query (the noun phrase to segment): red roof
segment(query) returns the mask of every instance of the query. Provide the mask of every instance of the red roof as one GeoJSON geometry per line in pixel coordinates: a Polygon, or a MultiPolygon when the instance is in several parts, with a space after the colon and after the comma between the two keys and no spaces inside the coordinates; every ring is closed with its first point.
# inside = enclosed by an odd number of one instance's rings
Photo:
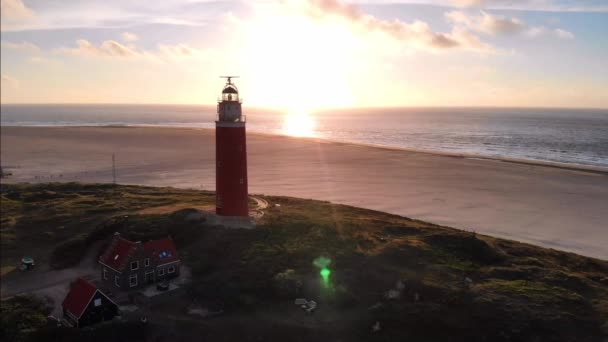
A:
{"type": "Polygon", "coordinates": [[[100,257],[100,261],[110,267],[118,271],[122,271],[126,265],[131,255],[135,249],[135,243],[130,241],[123,238],[116,234],[110,245],[106,250],[100,257]]]}
{"type": "Polygon", "coordinates": [[[72,285],[70,291],[67,295],[62,304],[62,307],[76,317],[80,318],[89,303],[97,290],[96,286],[88,281],[82,278],[78,278],[72,285]]]}
{"type": "Polygon", "coordinates": [[[179,260],[177,253],[176,248],[171,238],[164,238],[166,239],[155,240],[151,240],[143,244],[143,248],[146,253],[157,260],[159,265],[165,264],[179,260]]]}

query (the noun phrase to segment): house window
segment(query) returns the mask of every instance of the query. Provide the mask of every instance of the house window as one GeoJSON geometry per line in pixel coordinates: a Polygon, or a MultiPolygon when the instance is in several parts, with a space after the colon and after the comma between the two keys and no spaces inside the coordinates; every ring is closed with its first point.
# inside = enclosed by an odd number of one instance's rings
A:
{"type": "Polygon", "coordinates": [[[120,278],[119,276],[115,276],[115,285],[118,287],[120,287],[120,278]]]}
{"type": "Polygon", "coordinates": [[[145,267],[146,267],[150,266],[150,260],[151,259],[147,258],[144,260],[144,263],[145,267]]]}
{"type": "Polygon", "coordinates": [[[132,274],[129,278],[129,281],[130,287],[134,287],[138,285],[138,283],[137,274],[133,275],[132,274]]]}
{"type": "Polygon", "coordinates": [[[108,279],[107,274],[108,273],[106,268],[104,266],[103,271],[103,279],[106,280],[108,279]]]}
{"type": "Polygon", "coordinates": [[[134,261],[132,262],[131,263],[131,270],[137,270],[139,267],[139,263],[138,261],[134,261]]]}
{"type": "Polygon", "coordinates": [[[170,266],[167,271],[167,273],[168,273],[170,274],[175,272],[175,268],[174,266],[170,266]]]}
{"type": "Polygon", "coordinates": [[[102,303],[101,298],[98,298],[94,300],[94,306],[96,307],[101,306],[102,303]]]}
{"type": "Polygon", "coordinates": [[[158,271],[158,275],[160,276],[164,275],[164,270],[163,268],[159,268],[158,271]]]}

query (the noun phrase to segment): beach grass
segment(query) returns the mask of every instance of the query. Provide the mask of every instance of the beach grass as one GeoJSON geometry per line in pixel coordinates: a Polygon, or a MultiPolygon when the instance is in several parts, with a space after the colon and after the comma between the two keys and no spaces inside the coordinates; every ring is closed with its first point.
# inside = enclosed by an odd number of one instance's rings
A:
{"type": "MultiPolygon", "coordinates": [[[[192,270],[192,282],[188,289],[189,301],[221,303],[223,309],[234,315],[254,312],[243,328],[293,331],[297,328],[335,338],[394,340],[412,339],[421,340],[464,340],[483,337],[490,340],[520,340],[534,335],[543,340],[593,341],[607,333],[605,323],[608,319],[608,262],[578,255],[437,225],[381,212],[319,201],[277,196],[260,196],[270,203],[255,229],[235,229],[210,224],[203,217],[192,219],[198,208],[213,205],[213,192],[148,187],[69,183],[36,185],[2,185],[2,197],[9,205],[2,207],[3,243],[2,266],[10,266],[24,253],[37,255],[54,268],[75,266],[94,242],[106,242],[116,230],[130,239],[143,241],[169,235],[173,238],[185,263],[192,270]],[[314,298],[321,304],[316,323],[303,327],[289,320],[282,308],[296,297],[314,298]],[[377,321],[382,321],[383,335],[369,335],[369,327],[377,321]],[[325,277],[320,272],[318,258],[324,259],[325,277]]],[[[208,329],[227,329],[220,319],[208,329]]],[[[198,327],[189,325],[184,334],[193,333],[198,327]]]]}

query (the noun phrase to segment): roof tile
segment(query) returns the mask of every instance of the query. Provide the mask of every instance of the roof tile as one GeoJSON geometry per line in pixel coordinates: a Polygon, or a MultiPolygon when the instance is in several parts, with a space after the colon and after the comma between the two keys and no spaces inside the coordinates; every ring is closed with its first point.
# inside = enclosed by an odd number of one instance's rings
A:
{"type": "Polygon", "coordinates": [[[70,291],[67,295],[62,304],[62,307],[78,318],[80,318],[92,298],[97,290],[96,286],[90,282],[82,278],[78,278],[72,285],[70,291]]]}

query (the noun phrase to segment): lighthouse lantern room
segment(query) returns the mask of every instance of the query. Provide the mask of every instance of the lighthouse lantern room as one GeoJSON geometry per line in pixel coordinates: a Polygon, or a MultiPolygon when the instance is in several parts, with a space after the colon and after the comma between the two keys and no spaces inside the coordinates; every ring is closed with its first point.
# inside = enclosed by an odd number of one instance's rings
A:
{"type": "Polygon", "coordinates": [[[221,97],[218,101],[218,115],[216,123],[216,213],[221,216],[231,216],[244,217],[248,216],[248,194],[247,171],[247,161],[245,117],[242,113],[241,102],[237,88],[231,80],[237,76],[222,76],[228,80],[222,91],[221,97]]]}

